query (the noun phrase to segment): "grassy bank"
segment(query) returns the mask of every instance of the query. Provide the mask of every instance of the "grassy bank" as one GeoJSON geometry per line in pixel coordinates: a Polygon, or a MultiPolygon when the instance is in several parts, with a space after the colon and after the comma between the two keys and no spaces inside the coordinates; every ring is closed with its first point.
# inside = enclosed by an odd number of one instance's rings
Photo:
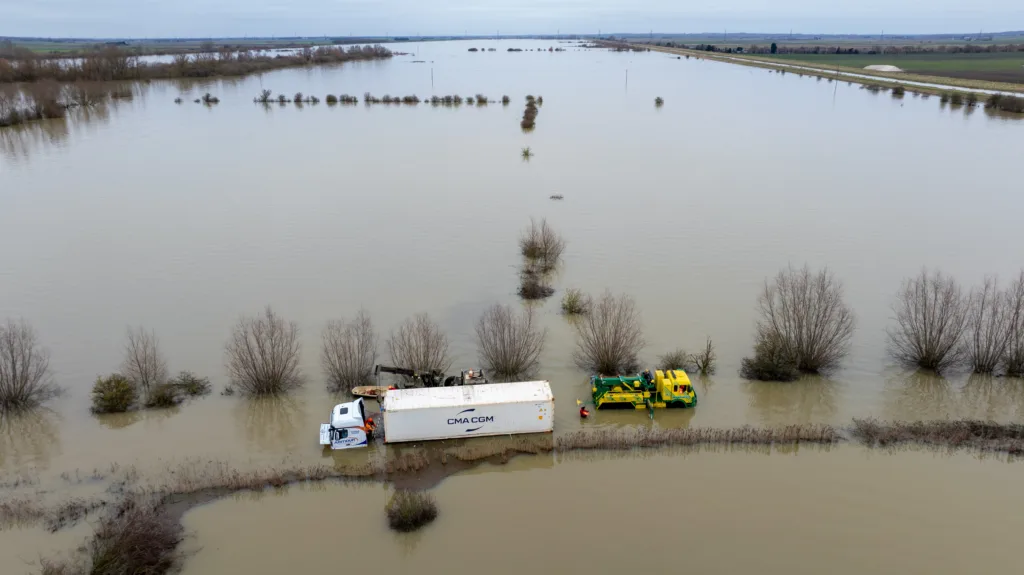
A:
{"type": "MultiPolygon", "coordinates": [[[[807,63],[822,71],[804,70],[794,70],[788,66],[802,64],[776,55],[771,56],[740,54],[726,54],[685,49],[651,46],[652,50],[673,54],[777,70],[783,70],[789,73],[799,73],[810,76],[816,76],[863,84],[879,84],[891,87],[904,84],[908,81],[939,84],[954,87],[1024,93],[1024,84],[988,81],[905,73],[890,73],[865,70],[861,67],[842,66],[828,63],[807,63]],[[858,78],[827,73],[828,71],[867,76],[872,78],[858,78]]],[[[950,91],[948,88],[936,88],[921,86],[912,86],[914,91],[936,95],[950,91]]]]}
{"type": "Polygon", "coordinates": [[[1024,52],[994,52],[992,53],[932,53],[910,54],[777,54],[770,57],[774,59],[795,63],[804,63],[814,66],[826,65],[857,69],[861,69],[870,65],[895,65],[909,74],[940,77],[946,82],[953,78],[976,81],[1018,84],[1024,84],[1024,52]]]}

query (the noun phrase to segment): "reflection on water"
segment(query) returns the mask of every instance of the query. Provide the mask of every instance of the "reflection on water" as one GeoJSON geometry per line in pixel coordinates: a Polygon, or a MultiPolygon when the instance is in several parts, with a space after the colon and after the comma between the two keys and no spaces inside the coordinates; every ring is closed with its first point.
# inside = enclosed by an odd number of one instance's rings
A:
{"type": "Polygon", "coordinates": [[[822,423],[834,421],[837,410],[837,397],[840,392],[840,383],[821,377],[806,376],[794,382],[772,382],[750,381],[741,384],[749,399],[748,404],[752,419],[764,425],[781,425],[791,423],[822,423]]]}
{"type": "Polygon", "coordinates": [[[955,416],[956,396],[951,381],[930,372],[917,371],[908,373],[903,373],[887,378],[883,392],[884,418],[895,420],[943,419],[955,416]]]}
{"type": "Polygon", "coordinates": [[[884,418],[896,420],[914,420],[962,418],[1002,421],[1017,421],[1024,416],[1024,380],[972,374],[964,383],[958,383],[929,372],[917,371],[888,377],[883,392],[884,418]]]}
{"type": "Polygon", "coordinates": [[[308,423],[301,405],[295,398],[288,396],[269,396],[265,397],[242,397],[233,409],[236,419],[239,423],[247,445],[254,449],[262,451],[266,450],[287,453],[288,448],[310,443],[317,430],[302,426],[308,423]]]}
{"type": "Polygon", "coordinates": [[[66,145],[75,132],[85,132],[89,128],[107,124],[110,120],[110,108],[120,105],[116,102],[112,103],[102,102],[93,106],[69,108],[65,117],[36,121],[0,129],[0,156],[12,161],[24,161],[29,159],[33,153],[44,147],[60,147],[66,145]]]}
{"type": "Polygon", "coordinates": [[[1024,380],[1016,378],[994,377],[990,375],[976,375],[971,376],[961,391],[964,403],[971,413],[970,417],[995,421],[1019,419],[1024,416],[1024,380]]]}
{"type": "Polygon", "coordinates": [[[701,397],[698,398],[699,401],[707,398],[708,394],[714,388],[714,378],[710,375],[700,375],[698,374],[690,377],[701,397]]]}
{"type": "Polygon", "coordinates": [[[133,425],[142,421],[152,421],[157,422],[172,417],[180,412],[180,406],[155,409],[140,409],[119,413],[94,414],[96,418],[102,426],[111,429],[122,429],[133,425]]]}
{"type": "Polygon", "coordinates": [[[59,417],[57,413],[45,408],[40,408],[19,413],[8,413],[0,412],[0,468],[12,469],[29,465],[43,467],[47,467],[51,459],[61,453],[59,417]]]}

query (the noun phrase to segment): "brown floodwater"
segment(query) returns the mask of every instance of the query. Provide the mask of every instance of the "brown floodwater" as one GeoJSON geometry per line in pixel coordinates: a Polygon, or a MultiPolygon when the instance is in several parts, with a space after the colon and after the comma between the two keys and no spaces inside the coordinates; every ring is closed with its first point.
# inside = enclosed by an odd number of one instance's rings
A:
{"type": "MultiPolygon", "coordinates": [[[[556,434],[584,426],[728,426],[816,422],[844,424],[854,417],[897,419],[969,417],[1024,421],[1024,381],[915,375],[893,367],[884,354],[892,297],[903,279],[930,265],[970,285],[986,274],[1014,277],[1024,263],[1018,214],[1024,201],[1006,186],[1019,180],[1019,143],[1024,123],[940,107],[936,99],[892,99],[850,86],[711,61],[678,60],[665,54],[581,50],[507,53],[507,47],[548,48],[544,41],[403,44],[416,54],[385,61],[279,71],[238,79],[139,84],[135,98],[72,114],[65,120],[0,131],[0,316],[29,320],[51,353],[54,377],[67,393],[30,415],[0,420],[0,494],[57,497],[94,494],[128,468],[154,480],[179,466],[213,461],[240,468],[360,461],[377,450],[325,454],[317,444],[318,425],[341,397],[326,393],[318,359],[320,333],[329,319],[349,317],[365,307],[383,335],[410,315],[427,311],[447,330],[458,369],[476,365],[473,325],[483,310],[495,303],[517,303],[518,234],[531,217],[545,217],[569,242],[552,298],[536,307],[548,335],[539,375],[551,381],[556,400],[556,434]],[[89,412],[89,390],[96,377],[118,369],[127,325],[155,329],[172,368],[210,377],[218,391],[227,383],[222,349],[235,320],[269,305],[301,326],[306,388],[285,399],[260,400],[214,395],[171,409],[98,417],[89,412]],[[678,346],[696,350],[710,335],[720,358],[717,375],[696,381],[700,404],[695,410],[658,413],[652,423],[643,413],[600,413],[580,423],[575,400],[587,397],[587,375],[572,365],[573,331],[557,310],[562,289],[630,293],[644,314],[647,362],[678,346]],[[785,385],[745,382],[736,371],[751,347],[756,295],[765,277],[803,262],[835,270],[859,319],[851,353],[840,372],[785,385]],[[251,100],[263,88],[286,94],[485,95],[513,100],[481,107],[256,105],[251,100]],[[533,133],[522,134],[519,123],[527,93],[545,97],[533,133]],[[190,102],[207,91],[221,98],[212,108],[190,102]],[[467,47],[492,45],[497,52],[467,53],[467,47]],[[525,145],[535,154],[527,163],[519,155],[525,145]],[[33,477],[16,486],[8,477],[33,477]]],[[[544,472],[510,473],[514,465],[450,479],[439,487],[439,497],[501,498],[509,481],[544,481],[555,501],[592,488],[581,478],[611,473],[625,486],[640,480],[635,460],[555,465],[544,472]]],[[[753,458],[742,477],[778,472],[799,485],[839,460],[867,482],[880,461],[914,477],[952,460],[928,456],[880,457],[848,448],[810,456],[753,458]]],[[[706,474],[749,453],[686,457],[685,473],[706,474]]],[[[327,488],[341,499],[373,498],[373,513],[352,523],[377,522],[382,488],[327,488]]],[[[968,492],[985,491],[986,464],[956,455],[968,492]]],[[[617,505],[600,513],[602,530],[643,523],[644,516],[617,505]]],[[[517,528],[526,547],[531,521],[497,527],[501,520],[461,518],[486,533],[517,528]]],[[[528,507],[540,523],[575,525],[575,514],[528,507]]],[[[743,509],[721,488],[708,494],[726,516],[743,509]]],[[[16,543],[11,531],[0,531],[0,558],[16,543]]],[[[581,536],[579,561],[601,561],[581,536]]],[[[598,511],[588,495],[584,519],[593,530],[598,511]]],[[[292,490],[272,502],[324,497],[292,490]]],[[[815,543],[838,532],[810,530],[815,543]]],[[[493,503],[514,510],[518,497],[493,503]]],[[[457,511],[446,506],[440,530],[457,511]]],[[[220,504],[194,512],[208,517],[220,504]]]]}
{"type": "Polygon", "coordinates": [[[391,573],[469,573],[578,572],[599,573],[696,571],[702,573],[1015,573],[1019,563],[1015,542],[1024,522],[1020,513],[1007,512],[1024,506],[1020,483],[1024,478],[1024,465],[960,454],[950,456],[914,451],[891,454],[844,446],[832,450],[800,449],[798,453],[722,450],[681,453],[646,453],[641,456],[577,456],[537,468],[531,456],[450,478],[433,491],[440,511],[438,519],[419,533],[397,535],[387,530],[383,510],[389,491],[381,485],[359,486],[325,484],[262,495],[241,495],[189,511],[183,523],[194,535],[183,573],[202,574],[235,571],[257,574],[322,572],[337,569],[391,573]]]}

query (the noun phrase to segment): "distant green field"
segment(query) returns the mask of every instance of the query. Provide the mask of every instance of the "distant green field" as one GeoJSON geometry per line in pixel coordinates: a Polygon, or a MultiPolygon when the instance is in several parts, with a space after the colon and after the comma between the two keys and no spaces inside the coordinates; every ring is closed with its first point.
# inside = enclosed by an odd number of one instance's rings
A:
{"type": "Polygon", "coordinates": [[[950,54],[865,55],[809,54],[778,54],[771,57],[783,60],[861,68],[870,65],[888,64],[896,66],[909,73],[999,82],[1024,83],[1024,52],[1008,53],[950,54]]]}

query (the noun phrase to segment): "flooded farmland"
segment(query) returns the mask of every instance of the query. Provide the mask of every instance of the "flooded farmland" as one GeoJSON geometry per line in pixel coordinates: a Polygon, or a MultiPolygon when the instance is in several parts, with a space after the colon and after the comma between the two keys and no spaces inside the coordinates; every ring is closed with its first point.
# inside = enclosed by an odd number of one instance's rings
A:
{"type": "MultiPolygon", "coordinates": [[[[1024,422],[1024,382],[1014,379],[912,374],[889,364],[884,341],[899,283],[925,266],[939,268],[971,286],[990,273],[1011,279],[1024,263],[1018,214],[1024,202],[1007,187],[1018,181],[1021,123],[915,98],[895,99],[850,86],[711,61],[679,60],[665,54],[576,49],[547,53],[548,41],[401,44],[410,55],[332,67],[281,70],[240,79],[153,82],[136,86],[136,97],[53,121],[0,131],[0,316],[29,320],[50,352],[54,377],[67,393],[34,412],[0,421],[0,496],[91,497],[131,474],[156,485],[177,468],[214,462],[240,469],[357,462],[382,455],[379,448],[325,454],[316,443],[316,427],[343,396],[327,393],[319,362],[320,333],[328,321],[367,309],[382,334],[416,313],[429,312],[450,336],[457,369],[477,366],[473,326],[488,305],[518,302],[518,235],[532,217],[545,218],[568,240],[563,264],[554,277],[555,295],[535,308],[548,333],[539,373],[555,390],[555,436],[585,426],[720,427],[814,423],[845,425],[855,416],[897,420],[968,418],[1024,422]],[[127,325],[155,329],[171,367],[209,377],[219,392],[227,383],[223,348],[235,320],[269,305],[301,328],[304,389],[277,400],[213,395],[172,408],[99,416],[89,413],[89,391],[97,376],[118,370],[127,325]],[[647,362],[678,346],[695,351],[710,335],[720,356],[717,375],[695,379],[700,402],[694,411],[602,412],[581,424],[574,400],[588,397],[587,375],[572,365],[573,331],[557,306],[566,288],[632,294],[644,317],[647,362]],[[834,270],[858,319],[851,355],[837,374],[790,383],[747,382],[737,375],[741,358],[750,354],[758,290],[779,268],[805,263],[834,270]],[[511,96],[510,106],[352,106],[252,104],[262,88],[285,94],[469,95],[511,96]],[[526,94],[545,98],[533,132],[519,129],[526,94]],[[191,102],[208,91],[222,101],[212,108],[191,102]]],[[[1007,571],[1004,537],[1020,528],[1004,511],[1019,502],[1020,463],[966,453],[882,452],[844,446],[793,452],[650,452],[641,457],[560,454],[522,457],[448,477],[434,488],[442,515],[422,533],[399,537],[384,531],[382,485],[294,487],[263,496],[239,495],[186,512],[188,572],[314,570],[358,548],[357,565],[467,572],[448,563],[453,540],[479,561],[497,558],[503,549],[537,549],[546,565],[611,573],[628,559],[595,552],[596,533],[636,525],[667,538],[693,540],[694,563],[706,571],[735,572],[757,564],[774,572],[819,572],[824,566],[918,572],[1007,571]],[[611,491],[678,482],[693,488],[693,497],[670,506],[650,488],[620,500],[611,491]],[[937,559],[955,541],[960,552],[937,559]],[[864,552],[888,545],[888,556],[864,552]]],[[[40,553],[76,545],[89,530],[82,525],[53,534],[35,525],[0,530],[0,572],[30,572],[40,553]]],[[[629,560],[653,572],[679,563],[646,536],[629,560]]]]}

